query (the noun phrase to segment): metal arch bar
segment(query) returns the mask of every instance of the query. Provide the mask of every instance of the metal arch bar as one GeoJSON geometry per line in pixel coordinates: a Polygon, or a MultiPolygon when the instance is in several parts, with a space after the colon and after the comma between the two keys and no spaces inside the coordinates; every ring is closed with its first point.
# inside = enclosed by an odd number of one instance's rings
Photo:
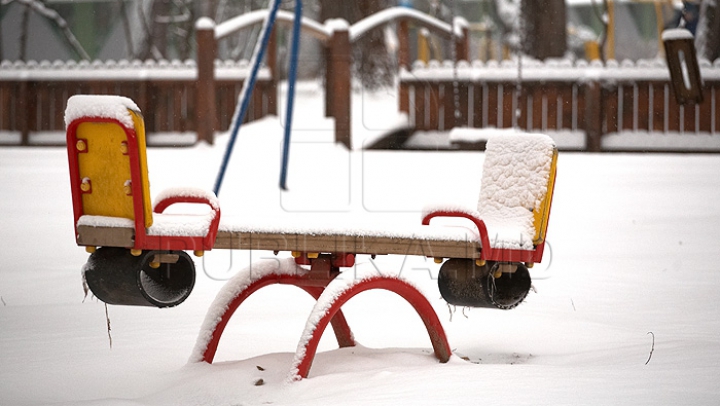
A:
{"type": "MultiPolygon", "coordinates": [[[[234,297],[213,330],[212,335],[203,353],[202,361],[212,363],[214,359],[220,339],[227,324],[240,305],[251,295],[263,287],[275,284],[283,284],[297,286],[304,290],[317,300],[320,296],[324,288],[319,286],[311,286],[308,282],[307,277],[303,276],[280,274],[269,274],[253,282],[234,297]]],[[[339,347],[348,347],[355,346],[355,342],[349,326],[342,312],[339,312],[333,316],[331,321],[339,347]]]]}
{"type": "MultiPolygon", "coordinates": [[[[445,332],[437,315],[426,297],[418,290],[407,282],[397,278],[382,276],[378,276],[358,281],[339,292],[317,323],[307,326],[301,337],[311,336],[304,346],[298,346],[293,366],[297,369],[292,372],[291,380],[299,380],[307,377],[317,350],[318,344],[327,325],[336,315],[347,301],[362,292],[374,289],[383,289],[396,293],[408,302],[414,308],[421,318],[427,329],[433,346],[436,358],[442,363],[446,363],[452,354],[445,332]]],[[[317,307],[324,303],[318,302],[317,307]]]]}

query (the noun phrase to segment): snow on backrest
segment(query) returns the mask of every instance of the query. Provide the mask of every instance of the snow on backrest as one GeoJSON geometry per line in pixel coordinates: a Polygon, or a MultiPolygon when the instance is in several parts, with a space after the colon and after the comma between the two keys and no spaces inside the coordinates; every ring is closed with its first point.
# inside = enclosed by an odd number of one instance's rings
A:
{"type": "Polygon", "coordinates": [[[488,141],[486,148],[478,210],[489,231],[491,241],[495,240],[497,248],[517,248],[528,249],[542,240],[543,218],[538,221],[538,217],[546,217],[549,204],[548,192],[552,185],[553,164],[556,151],[554,142],[549,136],[540,134],[514,133],[491,137],[488,141]]]}
{"type": "Polygon", "coordinates": [[[73,120],[84,117],[97,117],[115,119],[125,126],[131,128],[134,126],[133,119],[129,110],[140,113],[140,110],[132,100],[126,97],[110,95],[74,95],[68,99],[67,106],[65,112],[65,123],[67,127],[73,120]]]}
{"type": "Polygon", "coordinates": [[[68,99],[65,115],[67,129],[68,151],[77,164],[79,177],[92,186],[85,194],[77,190],[73,193],[81,193],[82,214],[135,219],[137,213],[136,206],[141,207],[144,227],[152,226],[152,208],[150,204],[148,172],[143,118],[136,104],[130,98],[108,95],[74,95],[68,99]],[[75,140],[81,140],[83,147],[79,151],[75,140]]]}

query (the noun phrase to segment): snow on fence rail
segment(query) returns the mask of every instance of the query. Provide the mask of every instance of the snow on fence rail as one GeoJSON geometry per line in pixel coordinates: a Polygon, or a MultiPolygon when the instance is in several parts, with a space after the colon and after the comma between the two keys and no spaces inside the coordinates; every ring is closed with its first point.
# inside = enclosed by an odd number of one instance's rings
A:
{"type": "MultiPolygon", "coordinates": [[[[63,116],[67,99],[74,94],[116,94],[132,98],[146,115],[146,132],[151,133],[174,133],[195,132],[199,119],[197,115],[198,88],[209,85],[199,81],[196,63],[192,61],[142,61],[131,61],[79,62],[69,61],[15,62],[3,61],[0,65],[0,132],[19,134],[20,144],[29,145],[30,133],[64,131],[63,116]]],[[[248,73],[248,61],[216,61],[214,86],[216,103],[215,128],[228,128],[242,83],[248,73]]],[[[258,78],[247,120],[254,120],[269,114],[275,114],[275,88],[267,69],[263,69],[258,78]]]]}
{"type": "Polygon", "coordinates": [[[427,65],[417,61],[410,71],[402,70],[400,76],[400,110],[408,113],[410,120],[418,130],[448,130],[454,127],[484,128],[489,127],[506,128],[516,126],[529,131],[576,131],[585,133],[585,149],[595,151],[602,150],[602,139],[605,134],[632,132],[648,132],[682,134],[720,134],[720,59],[713,64],[705,60],[700,63],[704,86],[704,102],[697,105],[678,105],[672,93],[668,70],[663,60],[611,62],[604,66],[598,62],[571,61],[524,62],[521,71],[521,79],[518,84],[518,66],[512,61],[483,63],[478,60],[470,64],[462,60],[455,69],[450,61],[440,65],[436,60],[427,65]]]}

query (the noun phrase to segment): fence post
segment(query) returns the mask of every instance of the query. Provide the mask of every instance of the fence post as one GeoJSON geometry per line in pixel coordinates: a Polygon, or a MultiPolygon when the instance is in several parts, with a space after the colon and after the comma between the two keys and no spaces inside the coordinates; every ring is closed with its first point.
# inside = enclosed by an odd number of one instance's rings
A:
{"type": "Polygon", "coordinates": [[[196,23],[197,61],[196,104],[196,128],[198,136],[198,141],[203,140],[212,145],[214,142],[214,131],[216,127],[216,113],[215,80],[214,75],[215,71],[216,43],[214,32],[215,24],[213,20],[207,17],[201,17],[196,23]]]}
{"type": "Polygon", "coordinates": [[[586,152],[599,152],[602,150],[603,120],[603,109],[604,111],[601,83],[594,81],[590,81],[584,87],[585,109],[585,118],[586,152]]]}
{"type": "MultiPolygon", "coordinates": [[[[408,20],[402,19],[398,21],[397,29],[398,45],[398,70],[400,73],[404,70],[410,70],[409,41],[409,29],[408,20]]],[[[409,114],[409,85],[401,80],[399,82],[400,89],[399,92],[399,111],[409,114]]]]}
{"type": "Polygon", "coordinates": [[[456,37],[455,45],[456,57],[455,63],[462,60],[466,61],[470,61],[469,52],[469,33],[468,24],[466,20],[461,18],[456,18],[454,23],[455,27],[459,28],[461,33],[462,33],[462,37],[456,37]]]}
{"type": "Polygon", "coordinates": [[[333,32],[329,42],[328,70],[326,93],[332,93],[332,95],[326,96],[326,100],[330,102],[331,106],[326,106],[326,111],[335,118],[335,141],[344,144],[348,149],[352,149],[351,138],[351,47],[348,24],[343,20],[336,20],[332,22],[333,32]]]}
{"type": "Polygon", "coordinates": [[[410,61],[409,38],[409,24],[407,19],[402,19],[398,21],[397,31],[398,41],[398,68],[400,69],[404,68],[410,70],[410,61]]]}
{"type": "MultiPolygon", "coordinates": [[[[29,144],[30,118],[34,116],[31,112],[29,96],[29,85],[28,80],[23,80],[20,82],[18,110],[17,109],[19,129],[21,134],[21,145],[25,146],[29,144]]],[[[32,109],[32,113],[34,113],[34,109],[32,109]]]]}
{"type": "Polygon", "coordinates": [[[325,117],[334,117],[333,108],[334,104],[333,99],[333,92],[330,90],[334,88],[333,78],[334,80],[334,73],[333,71],[334,67],[332,62],[333,58],[332,37],[325,44],[324,54],[325,58],[325,117]]]}

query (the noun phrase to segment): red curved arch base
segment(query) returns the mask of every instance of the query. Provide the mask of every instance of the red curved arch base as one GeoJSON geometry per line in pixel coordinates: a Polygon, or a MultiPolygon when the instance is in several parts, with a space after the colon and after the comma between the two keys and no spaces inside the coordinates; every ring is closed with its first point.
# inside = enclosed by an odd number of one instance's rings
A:
{"type": "MultiPolygon", "coordinates": [[[[266,286],[276,284],[284,284],[296,286],[304,290],[311,295],[314,299],[318,300],[325,287],[317,286],[309,286],[307,276],[280,274],[270,274],[258,279],[253,282],[244,289],[236,294],[213,331],[210,339],[203,353],[202,361],[209,363],[213,362],[221,336],[227,324],[234,313],[237,309],[247,298],[260,289],[266,286]]],[[[355,346],[355,342],[351,331],[343,314],[340,312],[332,318],[332,325],[339,347],[346,347],[355,346]]]]}
{"type": "Polygon", "coordinates": [[[374,289],[382,289],[394,292],[410,303],[420,316],[428,331],[434,350],[435,355],[440,362],[444,363],[448,361],[452,352],[443,328],[434,310],[424,295],[410,284],[397,278],[382,276],[378,276],[360,280],[344,288],[339,292],[332,292],[319,298],[313,313],[320,307],[327,307],[321,318],[313,325],[309,325],[303,333],[302,337],[311,337],[304,345],[299,345],[295,357],[293,370],[290,379],[299,380],[307,377],[313,361],[321,337],[329,322],[341,312],[340,308],[350,299],[361,292],[374,289]]]}

